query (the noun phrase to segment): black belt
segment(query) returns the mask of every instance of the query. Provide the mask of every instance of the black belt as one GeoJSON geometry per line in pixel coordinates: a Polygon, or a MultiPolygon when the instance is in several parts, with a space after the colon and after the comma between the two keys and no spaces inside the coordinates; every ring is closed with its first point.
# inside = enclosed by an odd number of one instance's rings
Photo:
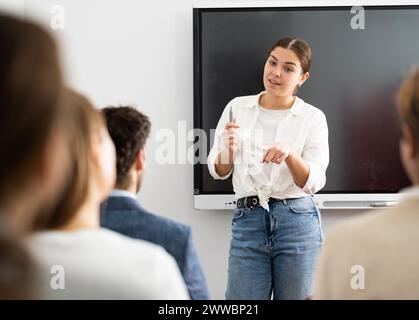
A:
{"type": "MultiPolygon", "coordinates": [[[[237,208],[248,208],[252,209],[258,206],[260,206],[259,197],[257,196],[251,196],[247,197],[244,197],[237,200],[236,205],[237,203],[237,208]]],[[[270,198],[269,199],[268,203],[271,204],[277,202],[283,201],[282,199],[270,198]]]]}

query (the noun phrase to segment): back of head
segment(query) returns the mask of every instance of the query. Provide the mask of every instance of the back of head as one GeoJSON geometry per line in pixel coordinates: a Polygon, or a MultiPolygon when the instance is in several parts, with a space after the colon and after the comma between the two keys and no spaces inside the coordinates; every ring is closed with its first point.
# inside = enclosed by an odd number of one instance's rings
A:
{"type": "Polygon", "coordinates": [[[23,299],[36,297],[36,293],[33,289],[34,271],[34,267],[30,256],[21,242],[21,239],[11,230],[5,217],[0,215],[0,300],[9,299],[23,299]]]}
{"type": "Polygon", "coordinates": [[[402,85],[399,90],[398,101],[399,110],[402,120],[407,123],[414,133],[416,138],[416,141],[419,142],[419,69],[416,69],[411,75],[402,85]]]}
{"type": "Polygon", "coordinates": [[[138,152],[144,148],[147,139],[150,133],[151,125],[149,118],[132,107],[126,106],[119,107],[109,107],[102,109],[102,112],[105,117],[109,133],[115,145],[117,157],[117,178],[116,187],[118,188],[125,189],[130,182],[129,179],[129,171],[133,165],[138,152]]]}
{"type": "Polygon", "coordinates": [[[61,228],[71,221],[77,211],[83,203],[88,195],[89,189],[91,173],[93,166],[91,157],[92,151],[92,137],[100,128],[105,127],[105,122],[102,115],[97,111],[86,97],[67,88],[65,94],[69,107],[70,116],[68,120],[70,127],[70,168],[71,176],[65,188],[62,196],[52,213],[38,216],[37,220],[33,228],[34,230],[57,229],[61,228]]]}
{"type": "Polygon", "coordinates": [[[0,212],[0,299],[10,298],[14,299],[32,297],[31,274],[34,269],[29,255],[14,227],[22,228],[31,217],[39,208],[26,205],[21,216],[15,219],[20,225],[11,227],[10,217],[17,214],[12,208],[14,204],[25,205],[25,199],[20,197],[25,191],[27,195],[35,190],[35,186],[30,185],[31,181],[34,160],[41,157],[42,150],[47,148],[52,129],[59,121],[63,109],[62,98],[62,79],[57,54],[57,49],[53,40],[43,29],[34,24],[17,19],[0,13],[0,212]]]}
{"type": "Polygon", "coordinates": [[[30,171],[29,166],[33,160],[46,145],[53,126],[56,124],[62,110],[62,77],[59,65],[56,45],[50,35],[37,25],[0,14],[0,145],[0,208],[4,201],[14,194],[17,188],[24,186],[30,171]]]}
{"type": "Polygon", "coordinates": [[[411,181],[415,184],[419,184],[419,69],[416,69],[404,82],[399,89],[398,98],[398,105],[402,123],[402,137],[400,146],[401,156],[404,167],[411,181]]]}

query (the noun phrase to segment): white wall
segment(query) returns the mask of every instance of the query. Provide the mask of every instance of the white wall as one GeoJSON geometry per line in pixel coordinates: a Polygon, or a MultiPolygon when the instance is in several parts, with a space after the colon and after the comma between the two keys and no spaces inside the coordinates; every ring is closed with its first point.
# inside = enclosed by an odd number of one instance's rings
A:
{"type": "MultiPolygon", "coordinates": [[[[231,211],[197,211],[193,209],[193,171],[191,165],[158,165],[152,156],[159,142],[155,141],[155,132],[162,128],[177,129],[178,121],[186,121],[188,130],[193,126],[193,89],[192,40],[192,0],[167,0],[153,1],[131,0],[56,0],[52,1],[48,0],[0,0],[1,5],[6,5],[17,13],[22,12],[23,3],[26,16],[35,18],[50,29],[51,7],[58,4],[65,8],[65,30],[53,31],[61,45],[68,81],[75,87],[89,96],[97,106],[102,107],[109,104],[128,103],[135,103],[140,110],[150,116],[153,126],[152,134],[147,146],[148,162],[147,171],[139,199],[144,206],[150,210],[186,223],[192,226],[197,249],[206,275],[212,298],[223,299],[226,285],[228,253],[231,222],[231,211]]],[[[323,224],[326,232],[333,224],[359,212],[323,212],[323,224]]]]}

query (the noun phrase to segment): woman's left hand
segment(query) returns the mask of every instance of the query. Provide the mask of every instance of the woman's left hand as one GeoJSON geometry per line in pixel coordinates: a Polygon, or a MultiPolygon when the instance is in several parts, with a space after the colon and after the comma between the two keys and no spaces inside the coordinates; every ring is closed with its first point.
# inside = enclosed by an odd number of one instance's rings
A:
{"type": "Polygon", "coordinates": [[[281,164],[289,155],[291,151],[291,147],[286,143],[281,143],[272,145],[265,146],[261,146],[263,150],[266,150],[264,154],[263,158],[261,162],[264,163],[272,163],[281,164]]]}

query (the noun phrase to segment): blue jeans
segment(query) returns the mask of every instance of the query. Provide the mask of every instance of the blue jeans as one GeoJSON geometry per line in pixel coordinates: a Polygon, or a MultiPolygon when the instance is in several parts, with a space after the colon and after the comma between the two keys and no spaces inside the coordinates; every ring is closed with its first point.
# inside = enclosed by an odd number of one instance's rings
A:
{"type": "Polygon", "coordinates": [[[272,292],[274,299],[303,299],[311,295],[312,279],[318,256],[323,240],[323,236],[320,213],[311,196],[301,198],[284,200],[269,205],[269,212],[259,206],[253,209],[244,208],[235,210],[232,222],[232,237],[230,248],[226,299],[250,299],[267,300],[272,298],[272,292]]]}

